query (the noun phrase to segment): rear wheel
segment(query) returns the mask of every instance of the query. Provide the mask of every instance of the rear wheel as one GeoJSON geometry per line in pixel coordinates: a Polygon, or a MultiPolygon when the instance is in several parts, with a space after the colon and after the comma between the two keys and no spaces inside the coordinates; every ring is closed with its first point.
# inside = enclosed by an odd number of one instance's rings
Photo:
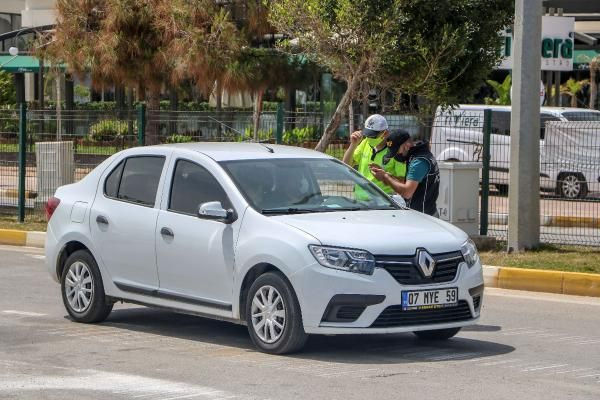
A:
{"type": "Polygon", "coordinates": [[[303,328],[302,317],[298,301],[292,288],[282,275],[278,273],[269,272],[258,277],[250,287],[246,303],[246,319],[250,336],[254,344],[262,351],[273,354],[283,354],[298,351],[303,347],[308,337],[303,328]]]}
{"type": "Polygon", "coordinates": [[[416,331],[413,332],[419,339],[431,341],[438,341],[447,340],[451,338],[457,334],[461,329],[460,327],[456,328],[451,328],[434,330],[416,331]]]}
{"type": "Polygon", "coordinates": [[[584,176],[578,173],[566,173],[561,175],[557,184],[558,194],[562,197],[569,199],[586,198],[588,191],[587,184],[585,180],[584,176]]]}
{"type": "Polygon", "coordinates": [[[91,323],[103,321],[110,313],[114,305],[107,299],[104,290],[101,276],[97,265],[92,255],[87,250],[78,250],[69,256],[66,261],[61,278],[61,289],[64,306],[73,320],[77,322],[91,323]]]}

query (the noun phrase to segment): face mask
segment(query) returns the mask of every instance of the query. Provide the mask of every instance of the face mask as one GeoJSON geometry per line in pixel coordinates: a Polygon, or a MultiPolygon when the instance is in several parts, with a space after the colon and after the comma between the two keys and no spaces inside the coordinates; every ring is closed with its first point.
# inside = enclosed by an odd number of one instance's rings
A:
{"type": "Polygon", "coordinates": [[[381,138],[377,137],[375,138],[367,138],[367,142],[371,147],[375,147],[381,143],[381,138]]]}

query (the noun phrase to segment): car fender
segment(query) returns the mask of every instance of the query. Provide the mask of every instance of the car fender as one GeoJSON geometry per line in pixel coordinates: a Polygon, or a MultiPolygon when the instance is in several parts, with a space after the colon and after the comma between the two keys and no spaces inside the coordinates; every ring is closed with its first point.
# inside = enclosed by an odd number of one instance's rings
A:
{"type": "MultiPolygon", "coordinates": [[[[85,225],[83,224],[71,224],[71,226],[76,225],[80,225],[80,229],[73,229],[63,235],[58,241],[58,242],[54,248],[59,249],[53,257],[54,272],[58,267],[58,263],[61,255],[64,250],[66,245],[71,242],[79,242],[83,244],[93,256],[97,264],[101,274],[105,291],[108,295],[110,291],[109,289],[113,286],[109,271],[102,262],[101,258],[97,256],[97,251],[93,243],[89,239],[87,235],[84,231],[85,225]]],[[[60,282],[60,276],[57,276],[57,277],[60,282]]]]}
{"type": "Polygon", "coordinates": [[[250,270],[257,266],[266,264],[271,265],[281,271],[291,284],[294,291],[298,294],[298,285],[294,283],[293,275],[300,270],[315,262],[308,249],[309,244],[321,244],[315,237],[299,229],[290,226],[282,222],[276,221],[276,217],[266,217],[253,210],[248,210],[245,214],[235,252],[236,265],[235,269],[233,291],[233,318],[239,318],[240,314],[239,304],[243,281],[250,270]]]}
{"type": "Polygon", "coordinates": [[[439,155],[435,156],[438,161],[456,160],[461,161],[470,161],[471,158],[463,148],[455,146],[445,148],[439,155]]]}

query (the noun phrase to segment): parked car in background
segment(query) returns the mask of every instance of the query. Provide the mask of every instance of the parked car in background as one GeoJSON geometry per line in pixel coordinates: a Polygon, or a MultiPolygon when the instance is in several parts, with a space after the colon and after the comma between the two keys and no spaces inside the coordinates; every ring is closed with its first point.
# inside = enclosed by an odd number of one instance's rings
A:
{"type": "Polygon", "coordinates": [[[264,352],[283,353],[300,350],[309,334],[380,334],[412,331],[421,338],[442,340],[452,337],[464,326],[475,324],[479,318],[483,292],[482,267],[474,244],[463,231],[438,219],[402,207],[351,168],[326,154],[300,148],[246,143],[193,143],[127,149],[109,158],[79,182],[59,188],[47,204],[46,262],[51,277],[60,284],[64,306],[73,321],[91,323],[105,320],[118,300],[246,324],[253,343],[264,352]]]}
{"type": "MultiPolygon", "coordinates": [[[[540,130],[539,134],[540,140],[540,186],[542,191],[553,192],[567,199],[585,198],[589,193],[600,190],[598,178],[595,171],[600,167],[600,161],[597,157],[589,156],[582,164],[582,159],[576,156],[578,152],[585,151],[586,145],[592,153],[598,154],[599,143],[591,141],[595,137],[600,139],[600,112],[595,110],[574,108],[540,107],[540,130]],[[544,145],[546,141],[548,126],[551,122],[555,131],[559,129],[562,135],[553,137],[553,150],[558,146],[572,147],[570,151],[563,150],[561,160],[545,155],[544,145]]],[[[456,108],[445,110],[439,108],[435,116],[431,142],[432,152],[439,161],[482,161],[484,122],[484,109],[491,109],[490,172],[490,183],[495,185],[499,192],[505,195],[508,191],[508,182],[510,158],[510,132],[511,106],[460,105],[456,108]]]]}

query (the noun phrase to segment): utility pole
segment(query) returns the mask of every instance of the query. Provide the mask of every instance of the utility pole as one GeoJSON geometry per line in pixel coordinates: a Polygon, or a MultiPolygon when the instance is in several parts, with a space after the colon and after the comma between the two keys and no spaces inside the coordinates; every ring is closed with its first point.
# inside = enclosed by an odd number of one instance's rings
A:
{"type": "Polygon", "coordinates": [[[510,159],[508,251],[518,251],[539,245],[540,223],[540,178],[539,174],[540,150],[539,146],[540,118],[540,80],[541,58],[540,54],[541,38],[542,4],[540,0],[515,0],[514,44],[513,91],[512,101],[510,159]]]}

